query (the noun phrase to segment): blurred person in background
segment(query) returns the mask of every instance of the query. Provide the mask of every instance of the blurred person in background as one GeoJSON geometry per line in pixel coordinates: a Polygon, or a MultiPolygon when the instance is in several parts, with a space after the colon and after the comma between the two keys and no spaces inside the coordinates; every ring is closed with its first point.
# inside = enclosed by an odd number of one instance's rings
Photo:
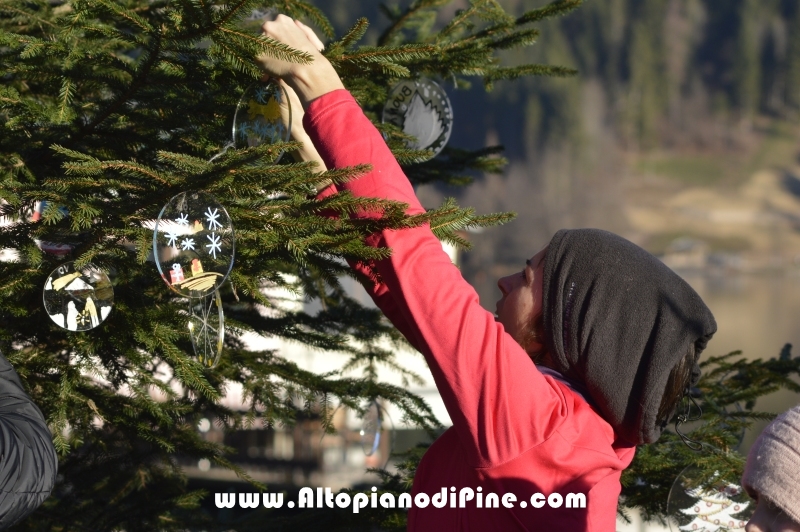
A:
{"type": "Polygon", "coordinates": [[[749,452],[741,484],[757,502],[755,511],[745,528],[746,532],[800,532],[800,404],[779,416],[765,428],[751,448],[749,452]]]}

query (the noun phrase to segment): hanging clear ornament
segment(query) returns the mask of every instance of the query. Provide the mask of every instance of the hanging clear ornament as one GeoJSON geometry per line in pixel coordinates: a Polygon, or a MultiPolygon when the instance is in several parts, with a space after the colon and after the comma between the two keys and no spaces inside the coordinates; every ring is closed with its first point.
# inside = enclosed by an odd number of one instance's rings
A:
{"type": "Polygon", "coordinates": [[[340,447],[340,452],[335,453],[342,457],[343,463],[348,461],[347,457],[352,447],[360,447],[359,453],[363,452],[368,459],[368,466],[385,467],[394,449],[395,431],[393,422],[386,408],[377,400],[372,400],[368,404],[363,416],[341,404],[334,410],[330,418],[338,438],[331,440],[327,434],[323,433],[320,439],[321,446],[325,448],[340,447]]]}
{"type": "Polygon", "coordinates": [[[206,367],[213,368],[220,362],[225,333],[224,316],[220,293],[217,289],[212,295],[201,298],[189,299],[189,314],[188,327],[194,351],[200,363],[206,367]]]}
{"type": "Polygon", "coordinates": [[[233,122],[233,143],[235,147],[242,148],[258,146],[265,143],[287,142],[290,138],[291,122],[291,109],[286,92],[277,80],[270,79],[266,81],[260,81],[251,85],[246,89],[237,106],[233,122]]]}
{"type": "Polygon", "coordinates": [[[391,453],[393,445],[394,431],[393,423],[387,412],[377,400],[372,400],[368,406],[362,417],[362,426],[359,432],[364,453],[368,456],[372,456],[380,449],[382,440],[388,438],[389,450],[387,454],[387,458],[391,453]]]}
{"type": "Polygon", "coordinates": [[[43,292],[43,299],[46,312],[57,325],[71,331],[86,331],[98,327],[109,315],[113,306],[114,295],[111,281],[106,273],[90,263],[78,268],[74,262],[68,262],[55,269],[47,278],[43,292]]]}
{"type": "Polygon", "coordinates": [[[232,222],[226,210],[211,195],[201,192],[186,192],[174,196],[162,209],[154,226],[153,241],[153,253],[159,272],[167,285],[178,294],[191,298],[201,298],[213,293],[222,285],[232,269],[235,253],[235,242],[232,222]]]}
{"type": "Polygon", "coordinates": [[[703,478],[700,469],[695,466],[687,466],[675,480],[668,496],[667,506],[670,528],[673,532],[744,532],[745,526],[754,509],[751,501],[744,489],[735,482],[724,479],[716,472],[711,478],[703,478]]]}
{"type": "Polygon", "coordinates": [[[384,106],[382,117],[383,123],[389,123],[403,130],[405,134],[415,137],[416,141],[407,143],[409,148],[420,150],[431,150],[432,158],[440,153],[448,141],[452,130],[453,114],[452,106],[446,93],[438,84],[426,77],[415,80],[403,80],[391,89],[388,100],[384,106]]]}

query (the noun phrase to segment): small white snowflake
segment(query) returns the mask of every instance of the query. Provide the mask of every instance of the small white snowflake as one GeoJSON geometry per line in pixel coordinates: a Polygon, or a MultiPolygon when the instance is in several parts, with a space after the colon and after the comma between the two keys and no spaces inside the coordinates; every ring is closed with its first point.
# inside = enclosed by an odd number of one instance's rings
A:
{"type": "Polygon", "coordinates": [[[206,218],[209,226],[209,229],[213,231],[218,228],[222,228],[222,224],[217,221],[219,217],[218,209],[216,209],[212,212],[209,206],[207,212],[203,214],[206,218]]]}
{"type": "Polygon", "coordinates": [[[189,225],[188,214],[182,213],[181,212],[178,219],[177,217],[174,221],[180,225],[187,226],[189,225]]]}
{"type": "Polygon", "coordinates": [[[179,236],[177,232],[173,230],[171,230],[165,233],[165,234],[168,241],[166,245],[171,246],[176,249],[177,249],[177,240],[179,236]]]}
{"type": "Polygon", "coordinates": [[[185,238],[181,243],[181,249],[185,251],[188,250],[195,250],[195,243],[193,238],[185,238]]]}
{"type": "Polygon", "coordinates": [[[205,246],[205,247],[209,248],[209,253],[212,254],[213,258],[216,259],[216,252],[221,252],[221,238],[213,233],[211,235],[207,235],[207,237],[211,243],[205,246]]]}

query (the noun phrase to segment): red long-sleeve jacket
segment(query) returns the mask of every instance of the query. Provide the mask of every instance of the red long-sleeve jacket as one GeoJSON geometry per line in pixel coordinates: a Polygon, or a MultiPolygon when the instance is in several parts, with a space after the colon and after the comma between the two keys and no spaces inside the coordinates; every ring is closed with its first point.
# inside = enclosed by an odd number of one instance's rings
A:
{"type": "MultiPolygon", "coordinates": [[[[412,229],[384,231],[367,239],[371,245],[391,247],[393,256],[376,264],[382,283],[366,287],[378,307],[425,357],[453,424],[425,453],[414,480],[413,495],[424,493],[432,496],[444,490],[471,488],[475,498],[455,507],[411,507],[408,530],[433,531],[614,531],[621,472],[633,459],[635,447],[617,439],[612,428],[580,394],[554,372],[543,373],[489,312],[481,307],[475,290],[465,281],[427,225],[412,229]],[[585,494],[585,508],[566,508],[568,494],[585,494]],[[498,494],[499,508],[486,508],[490,493],[498,494]],[[551,493],[558,493],[563,503],[557,508],[558,495],[540,505],[551,493]],[[483,508],[477,505],[479,487],[483,508]]],[[[391,199],[409,204],[408,214],[424,212],[403,172],[380,135],[347,91],[337,90],[312,101],[303,120],[306,129],[329,169],[371,163],[373,171],[340,187],[357,196],[391,199]]],[[[568,497],[573,506],[581,504],[579,498],[568,497]]],[[[321,196],[336,192],[336,187],[330,186],[321,196]]]]}

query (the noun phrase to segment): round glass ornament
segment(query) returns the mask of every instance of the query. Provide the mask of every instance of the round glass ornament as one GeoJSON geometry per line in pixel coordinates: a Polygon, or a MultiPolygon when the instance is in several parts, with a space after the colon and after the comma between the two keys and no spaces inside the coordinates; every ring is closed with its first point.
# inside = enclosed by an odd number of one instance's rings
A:
{"type": "Polygon", "coordinates": [[[189,299],[189,316],[188,327],[194,350],[199,361],[204,367],[213,368],[218,364],[221,356],[225,333],[224,314],[220,295],[218,290],[212,294],[203,298],[189,299]]]}
{"type": "Polygon", "coordinates": [[[153,255],[160,274],[169,287],[184,297],[197,298],[205,297],[218,289],[228,276],[233,265],[235,253],[235,242],[233,226],[227,211],[209,194],[202,192],[184,192],[173,197],[162,209],[154,226],[153,241],[153,255]]]}
{"type": "Polygon", "coordinates": [[[71,331],[86,331],[98,327],[108,316],[112,310],[114,297],[112,284],[107,274],[99,268],[90,263],[78,268],[74,262],[68,262],[55,269],[47,278],[43,292],[43,299],[46,312],[57,325],[71,331]]]}
{"type": "MultiPolygon", "coordinates": [[[[347,408],[343,404],[338,405],[331,416],[331,421],[339,437],[343,461],[353,447],[360,447],[367,458],[368,465],[372,466],[385,467],[394,449],[395,431],[393,422],[386,408],[381,405],[379,400],[370,400],[363,414],[359,414],[357,410],[347,408]]],[[[330,442],[323,446],[327,448],[336,446],[336,442],[330,442]]],[[[321,445],[327,435],[324,431],[320,439],[321,445]]]]}
{"type": "Polygon", "coordinates": [[[265,143],[286,142],[290,140],[291,120],[291,110],[288,97],[280,83],[271,79],[267,81],[257,82],[251,85],[246,89],[237,106],[233,122],[233,143],[235,147],[242,148],[258,146],[265,143]]]}
{"type": "Polygon", "coordinates": [[[694,466],[687,466],[675,480],[668,496],[667,506],[670,528],[673,532],[744,532],[746,524],[755,507],[743,488],[736,483],[724,480],[717,474],[707,479],[702,478],[700,470],[694,466]]]}
{"type": "Polygon", "coordinates": [[[416,138],[416,141],[407,143],[409,148],[420,150],[429,150],[433,152],[432,158],[439,154],[449,140],[452,130],[453,110],[446,92],[435,82],[425,77],[415,80],[403,80],[391,89],[388,100],[384,106],[382,117],[382,122],[392,124],[403,130],[403,132],[416,138]]]}

